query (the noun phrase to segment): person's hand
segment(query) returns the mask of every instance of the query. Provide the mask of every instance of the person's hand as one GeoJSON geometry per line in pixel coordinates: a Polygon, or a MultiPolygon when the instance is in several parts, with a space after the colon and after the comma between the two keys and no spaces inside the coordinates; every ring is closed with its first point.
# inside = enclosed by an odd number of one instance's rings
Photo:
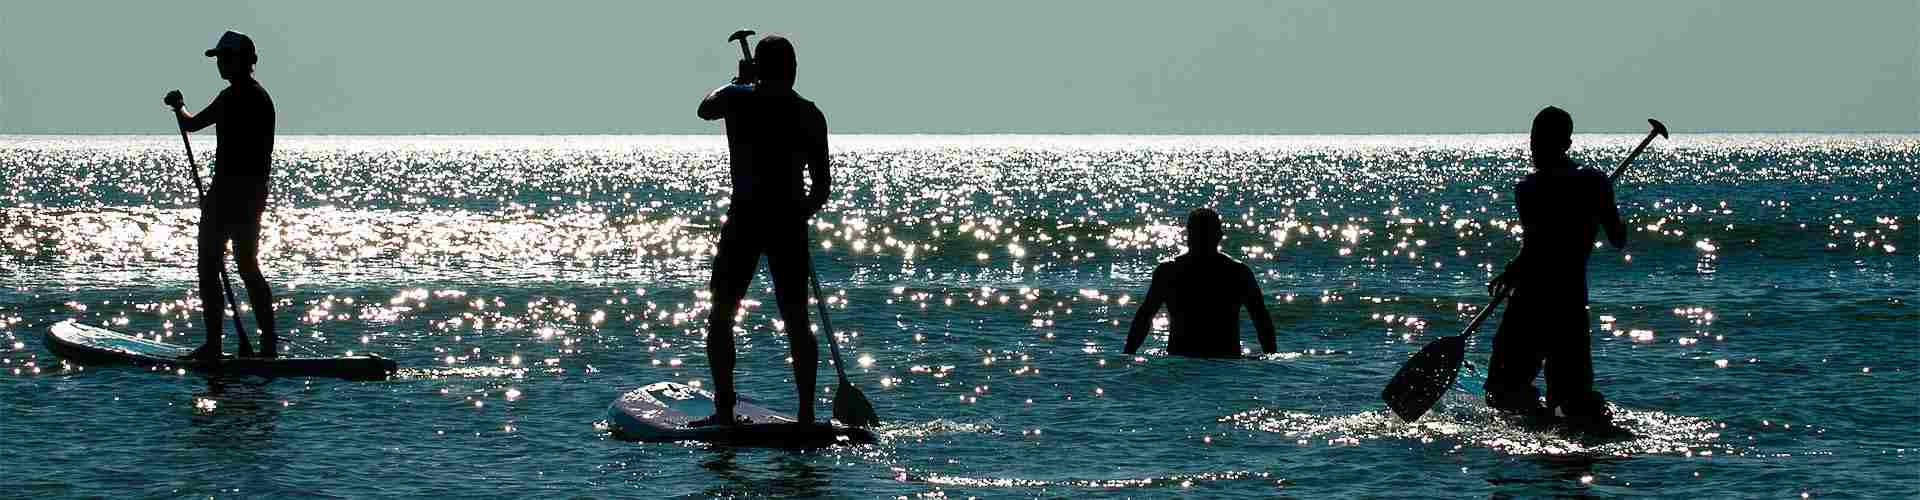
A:
{"type": "Polygon", "coordinates": [[[1513,270],[1511,264],[1487,283],[1489,297],[1496,297],[1508,294],[1513,289],[1513,285],[1511,277],[1513,270]]]}
{"type": "Polygon", "coordinates": [[[757,81],[757,74],[755,65],[753,61],[749,59],[741,59],[738,64],[737,75],[733,81],[736,84],[751,84],[757,81]]]}
{"type": "Polygon", "coordinates": [[[163,99],[163,103],[170,107],[171,109],[178,110],[184,107],[184,98],[182,94],[179,90],[172,90],[167,93],[163,99]]]}

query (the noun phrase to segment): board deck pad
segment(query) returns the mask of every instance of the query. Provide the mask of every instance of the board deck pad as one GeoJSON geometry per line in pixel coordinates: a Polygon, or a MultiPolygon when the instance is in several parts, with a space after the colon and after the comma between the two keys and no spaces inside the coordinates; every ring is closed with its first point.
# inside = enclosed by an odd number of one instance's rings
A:
{"type": "Polygon", "coordinates": [[[284,357],[269,359],[225,356],[220,364],[211,364],[179,359],[191,353],[193,348],[125,334],[69,319],[51,326],[46,336],[48,347],[58,356],[85,364],[121,364],[173,366],[200,373],[273,377],[327,377],[351,380],[384,380],[398,368],[395,362],[375,355],[328,357],[284,357]]]}
{"type": "Polygon", "coordinates": [[[651,442],[697,441],[734,446],[785,448],[812,448],[843,444],[873,443],[875,436],[867,430],[817,423],[800,424],[794,417],[765,408],[747,398],[739,397],[735,406],[735,416],[745,422],[739,425],[692,427],[690,423],[713,415],[713,393],[677,382],[658,382],[631,391],[617,398],[608,409],[608,421],[616,437],[624,440],[651,442]]]}

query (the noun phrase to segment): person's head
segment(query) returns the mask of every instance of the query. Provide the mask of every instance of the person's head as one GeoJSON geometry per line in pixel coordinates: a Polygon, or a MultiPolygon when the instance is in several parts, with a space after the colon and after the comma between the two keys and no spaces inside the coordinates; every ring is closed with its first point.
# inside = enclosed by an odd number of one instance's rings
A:
{"type": "Polygon", "coordinates": [[[1187,218],[1187,231],[1186,235],[1189,251],[1198,251],[1204,253],[1214,252],[1218,250],[1218,246],[1222,239],[1222,223],[1219,214],[1208,208],[1199,208],[1190,212],[1187,218]]]}
{"type": "Polygon", "coordinates": [[[226,31],[220,38],[214,48],[205,51],[205,56],[215,58],[221,78],[231,80],[250,76],[257,58],[253,41],[246,35],[236,31],[226,31]]]}
{"type": "Polygon", "coordinates": [[[783,36],[777,34],[764,37],[756,44],[755,59],[760,84],[785,87],[791,87],[795,79],[797,64],[794,48],[791,42],[783,36]]]}
{"type": "Polygon", "coordinates": [[[1536,168],[1541,168],[1564,164],[1558,160],[1564,159],[1571,144],[1572,119],[1569,113],[1559,107],[1549,106],[1540,111],[1533,120],[1530,137],[1530,146],[1536,168]]]}

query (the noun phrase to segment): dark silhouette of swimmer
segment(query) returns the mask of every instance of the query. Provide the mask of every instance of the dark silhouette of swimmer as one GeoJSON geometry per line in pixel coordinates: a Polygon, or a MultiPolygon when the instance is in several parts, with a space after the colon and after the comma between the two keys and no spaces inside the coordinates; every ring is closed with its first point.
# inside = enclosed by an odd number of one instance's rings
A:
{"type": "Polygon", "coordinates": [[[1270,354],[1277,351],[1272,322],[1256,279],[1248,266],[1219,252],[1218,245],[1222,239],[1221,218],[1212,209],[1202,208],[1190,212],[1187,222],[1188,252],[1156,268],[1148,291],[1132,322],[1124,350],[1127,354],[1134,354],[1151,331],[1153,319],[1163,305],[1168,307],[1171,327],[1168,348],[1169,354],[1196,357],[1241,357],[1239,311],[1244,305],[1252,318],[1263,352],[1270,354]]]}
{"type": "Polygon", "coordinates": [[[182,94],[177,90],[168,92],[162,101],[173,110],[181,129],[192,132],[216,125],[216,162],[210,189],[199,203],[201,211],[198,239],[198,278],[207,332],[205,343],[188,356],[208,361],[218,361],[221,351],[223,304],[220,275],[229,241],[261,334],[260,357],[278,357],[272,294],[260,268],[258,257],[260,221],[267,203],[275,127],[275,109],[269,94],[252,76],[253,66],[258,60],[253,41],[244,34],[228,30],[205,55],[216,59],[219,76],[230,83],[199,113],[186,113],[182,94]]]}
{"type": "Polygon", "coordinates": [[[1489,285],[1489,293],[1512,293],[1495,337],[1486,387],[1488,405],[1507,413],[1550,418],[1555,410],[1571,424],[1600,424],[1609,421],[1603,396],[1593,389],[1586,269],[1598,231],[1604,227],[1611,246],[1625,248],[1626,233],[1607,174],[1575,164],[1566,154],[1571,144],[1572,120],[1567,111],[1547,106],[1533,120],[1530,142],[1534,172],[1524,177],[1514,188],[1514,200],[1523,226],[1521,251],[1489,285]],[[1546,406],[1542,406],[1533,380],[1544,365],[1546,373],[1546,406]]]}
{"type": "Polygon", "coordinates": [[[796,418],[803,423],[813,423],[818,348],[810,327],[806,289],[811,268],[807,221],[825,205],[830,191],[827,128],[822,111],[793,90],[797,61],[792,43],[776,34],[757,43],[758,58],[741,64],[741,74],[730,84],[711,92],[700,104],[697,115],[704,120],[724,119],[729,147],[732,194],[714,261],[710,285],[713,305],[708,321],[707,352],[714,381],[715,416],[692,423],[696,426],[734,423],[734,409],[737,398],[733,376],[735,314],[750,285],[761,255],[765,253],[779,310],[788,336],[799,406],[796,418]],[[802,169],[811,177],[811,187],[803,184],[802,169]]]}

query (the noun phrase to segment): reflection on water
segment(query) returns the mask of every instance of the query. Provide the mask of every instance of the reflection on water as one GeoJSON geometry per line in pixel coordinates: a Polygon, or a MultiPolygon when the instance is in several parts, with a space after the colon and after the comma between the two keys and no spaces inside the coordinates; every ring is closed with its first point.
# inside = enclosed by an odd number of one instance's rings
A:
{"type": "MultiPolygon", "coordinates": [[[[383,385],[282,380],[202,392],[198,376],[79,368],[50,356],[39,340],[48,325],[68,317],[178,344],[198,341],[200,312],[191,265],[195,217],[176,137],[0,137],[0,410],[0,432],[24,437],[3,467],[34,478],[74,469],[47,492],[124,474],[59,450],[163,456],[139,472],[168,480],[260,463],[258,484],[214,478],[161,495],[308,492],[346,496],[441,496],[478,490],[581,495],[1007,495],[1394,496],[1411,488],[1475,495],[1754,495],[1903,473],[1920,438],[1913,433],[1916,337],[1914,235],[1920,138],[1898,135],[1704,135],[1659,142],[1618,189],[1634,240],[1628,252],[1597,251],[1593,265],[1596,371],[1635,440],[1594,445],[1502,424],[1471,398],[1456,398],[1416,424],[1399,423],[1376,400],[1380,385],[1407,355],[1439,335],[1453,334],[1486,303],[1481,283],[1518,248],[1509,185],[1527,170],[1520,135],[1311,137],[836,137],[836,198],[813,226],[822,285],[852,376],[888,422],[881,444],[794,454],[619,443],[592,426],[619,392],[659,380],[703,383],[707,268],[725,209],[725,148],[718,137],[283,137],[262,250],[287,338],[316,353],[381,353],[404,368],[383,385]],[[1155,261],[1180,253],[1181,214],[1207,204],[1225,214],[1226,250],[1254,267],[1280,330],[1281,354],[1236,361],[1166,359],[1163,323],[1138,357],[1117,352],[1155,261]],[[134,441],[65,425],[74,418],[153,434],[134,441]]],[[[776,410],[794,407],[784,336],[761,275],[740,312],[741,388],[776,410]]],[[[1639,136],[1580,136],[1576,160],[1608,166],[1639,136]]]]}

